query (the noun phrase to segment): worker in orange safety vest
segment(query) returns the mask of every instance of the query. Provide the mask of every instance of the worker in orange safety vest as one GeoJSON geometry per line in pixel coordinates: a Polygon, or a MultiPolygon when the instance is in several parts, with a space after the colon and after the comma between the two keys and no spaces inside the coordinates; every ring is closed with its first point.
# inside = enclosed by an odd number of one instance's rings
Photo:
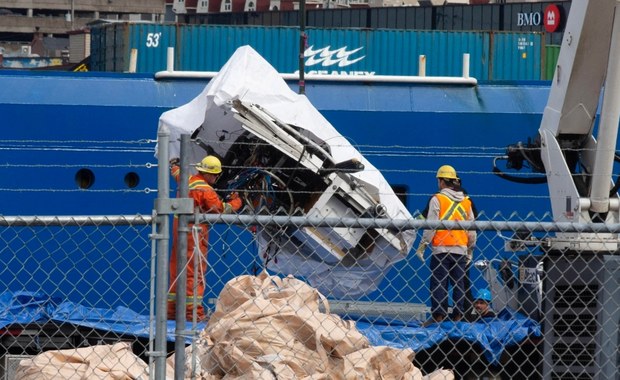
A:
{"type": "MultiPolygon", "coordinates": [[[[186,320],[192,320],[195,306],[198,321],[204,321],[206,317],[203,301],[206,285],[208,237],[209,230],[206,224],[195,225],[189,222],[188,227],[193,232],[194,227],[198,228],[197,234],[188,233],[187,248],[187,262],[186,271],[187,275],[186,292],[186,320]],[[195,267],[194,252],[199,253],[199,265],[195,267]],[[194,275],[198,269],[197,284],[194,283],[194,275]],[[193,237],[197,235],[197,242],[193,237]]],[[[194,199],[194,208],[200,213],[232,213],[242,208],[242,202],[237,193],[233,193],[228,197],[227,201],[223,201],[212,186],[217,180],[222,171],[222,166],[220,161],[216,156],[208,155],[196,166],[198,173],[189,177],[189,197],[194,199]]],[[[168,319],[174,320],[176,316],[176,282],[179,271],[177,267],[178,223],[176,216],[173,223],[173,241],[170,259],[170,286],[168,294],[167,313],[168,319]]],[[[180,177],[180,170],[179,161],[176,157],[170,161],[171,174],[178,184],[180,177]]]]}
{"type": "MultiPolygon", "coordinates": [[[[427,246],[431,244],[432,252],[430,265],[431,275],[430,287],[431,293],[431,317],[426,324],[443,321],[448,314],[448,290],[451,283],[452,287],[453,311],[452,320],[460,320],[464,313],[464,305],[466,294],[465,284],[466,270],[468,263],[471,259],[471,253],[475,247],[477,235],[475,231],[452,229],[454,230],[425,230],[422,237],[421,243],[416,252],[422,259],[427,246]]],[[[439,192],[432,197],[429,203],[428,214],[425,218],[429,221],[471,221],[475,219],[472,202],[462,190],[459,179],[454,168],[448,165],[444,165],[439,168],[436,175],[438,182],[439,192]]]]}

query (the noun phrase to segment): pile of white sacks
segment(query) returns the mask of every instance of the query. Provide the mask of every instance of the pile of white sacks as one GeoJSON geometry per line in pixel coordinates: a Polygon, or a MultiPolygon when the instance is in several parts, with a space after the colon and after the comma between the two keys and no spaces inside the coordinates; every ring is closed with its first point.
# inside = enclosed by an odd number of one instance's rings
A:
{"type": "MultiPolygon", "coordinates": [[[[196,344],[187,347],[185,353],[186,364],[184,370],[185,378],[205,380],[220,379],[315,379],[371,379],[452,380],[454,376],[451,370],[439,370],[425,376],[412,363],[414,352],[409,349],[398,349],[385,346],[371,346],[367,338],[356,329],[354,322],[329,313],[329,302],[315,289],[303,282],[292,277],[281,278],[264,273],[258,276],[240,276],[230,281],[221,292],[214,312],[196,344]]],[[[66,373],[69,379],[148,379],[148,366],[135,356],[128,360],[120,360],[118,368],[113,367],[113,360],[82,362],[84,368],[76,368],[76,358],[67,363],[76,376],[69,376],[71,372],[52,356],[45,358],[40,357],[51,353],[47,352],[32,359],[22,360],[17,379],[45,379],[58,378],[59,373],[66,373]],[[107,370],[95,371],[97,363],[104,364],[107,370]],[[46,362],[57,367],[43,369],[46,362]],[[57,377],[49,377],[45,374],[55,373],[57,377]],[[98,373],[91,377],[86,374],[98,373]]],[[[110,351],[125,350],[124,355],[133,355],[128,348],[120,344],[108,346],[110,351]]],[[[168,358],[168,378],[173,373],[174,355],[168,358]]],[[[100,346],[86,348],[93,350],[100,346]]],[[[106,353],[98,352],[105,357],[106,353]]]]}

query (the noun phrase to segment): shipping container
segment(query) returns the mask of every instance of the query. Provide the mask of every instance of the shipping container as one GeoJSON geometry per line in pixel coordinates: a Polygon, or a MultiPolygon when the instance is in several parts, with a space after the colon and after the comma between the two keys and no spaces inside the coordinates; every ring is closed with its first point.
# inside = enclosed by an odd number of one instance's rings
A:
{"type": "Polygon", "coordinates": [[[298,68],[299,46],[299,29],[288,27],[273,27],[245,26],[241,27],[224,26],[186,25],[179,27],[179,44],[176,50],[176,69],[184,71],[218,71],[236,50],[239,46],[250,45],[268,61],[281,73],[290,73],[298,68]]]}
{"type": "Polygon", "coordinates": [[[545,57],[543,75],[543,80],[552,80],[553,78],[560,51],[560,45],[547,45],[545,48],[545,57]]]}
{"type": "Polygon", "coordinates": [[[492,61],[491,73],[488,79],[499,80],[524,80],[541,79],[542,65],[541,67],[544,48],[543,40],[540,33],[491,33],[493,39],[492,48],[492,61]]]}
{"type": "MultiPolygon", "coordinates": [[[[308,28],[305,55],[305,73],[349,75],[419,75],[419,56],[426,56],[426,76],[463,76],[463,54],[470,54],[469,75],[480,80],[540,80],[542,55],[544,45],[542,33],[530,33],[430,31],[346,29],[340,28],[308,28]]],[[[168,47],[174,47],[174,68],[180,71],[218,71],[238,47],[250,44],[281,73],[293,73],[299,71],[299,28],[289,27],[232,26],[214,25],[170,25],[114,23],[94,28],[91,65],[93,71],[127,71],[132,48],[138,50],[137,71],[149,73],[165,70],[168,47]],[[102,40],[114,42],[112,47],[102,44],[102,40]]]]}
{"type": "Polygon", "coordinates": [[[129,71],[131,52],[132,48],[137,50],[137,72],[155,72],[165,70],[167,63],[167,48],[176,46],[177,25],[173,24],[160,24],[140,22],[114,22],[91,25],[91,71],[125,72],[129,71]]]}
{"type": "MultiPolygon", "coordinates": [[[[545,45],[561,44],[564,27],[572,1],[523,2],[519,3],[472,5],[453,4],[441,6],[384,7],[337,9],[306,9],[305,23],[307,27],[320,28],[356,28],[379,29],[429,30],[458,31],[500,31],[521,33],[532,32],[544,32],[545,45]],[[558,11],[557,27],[552,31],[547,30],[545,16],[549,7],[555,7],[558,11]]],[[[176,15],[179,21],[186,24],[223,25],[289,26],[295,27],[300,25],[300,11],[262,11],[260,12],[192,14],[176,15]]]]}

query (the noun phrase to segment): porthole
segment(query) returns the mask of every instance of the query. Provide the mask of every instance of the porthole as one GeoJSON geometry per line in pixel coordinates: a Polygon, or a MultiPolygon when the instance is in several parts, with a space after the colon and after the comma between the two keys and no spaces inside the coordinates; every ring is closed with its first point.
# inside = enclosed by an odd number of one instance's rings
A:
{"type": "Polygon", "coordinates": [[[391,185],[392,188],[397,197],[399,198],[405,207],[407,207],[407,199],[408,187],[405,185],[391,185]]]}
{"type": "Polygon", "coordinates": [[[140,178],[138,174],[134,172],[130,172],[125,175],[124,180],[125,183],[127,187],[132,189],[137,187],[140,181],[140,178]]]}
{"type": "Polygon", "coordinates": [[[75,181],[77,185],[80,189],[88,189],[92,187],[95,181],[95,176],[93,172],[89,169],[84,168],[79,170],[78,171],[75,176],[75,181]]]}

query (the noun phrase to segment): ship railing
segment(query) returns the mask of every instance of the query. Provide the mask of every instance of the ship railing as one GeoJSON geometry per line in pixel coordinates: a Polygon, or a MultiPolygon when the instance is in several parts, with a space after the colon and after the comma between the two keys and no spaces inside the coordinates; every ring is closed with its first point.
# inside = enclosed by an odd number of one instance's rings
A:
{"type": "MultiPolygon", "coordinates": [[[[477,86],[477,79],[470,76],[470,54],[463,54],[462,69],[462,76],[426,76],[426,55],[419,55],[419,68],[417,76],[390,75],[342,75],[320,74],[304,73],[304,81],[360,82],[377,83],[407,83],[430,84],[457,85],[477,86]]],[[[186,79],[212,79],[218,72],[206,71],[176,71],[174,68],[174,48],[168,48],[166,71],[155,72],[155,80],[186,79]]],[[[130,68],[129,72],[135,72],[137,57],[137,49],[132,49],[132,53],[130,56],[130,68]]],[[[300,80],[298,73],[280,73],[283,79],[289,81],[300,80]]]]}

